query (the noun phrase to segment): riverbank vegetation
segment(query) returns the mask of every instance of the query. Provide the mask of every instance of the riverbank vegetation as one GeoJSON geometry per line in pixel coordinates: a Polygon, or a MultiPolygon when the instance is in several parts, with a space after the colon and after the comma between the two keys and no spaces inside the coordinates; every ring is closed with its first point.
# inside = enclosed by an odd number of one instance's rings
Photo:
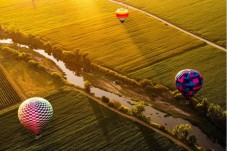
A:
{"type": "Polygon", "coordinates": [[[197,138],[193,135],[189,137],[188,136],[191,130],[191,126],[188,124],[183,124],[177,125],[172,129],[174,130],[170,130],[164,126],[154,122],[150,120],[150,117],[144,115],[145,107],[145,103],[143,102],[137,102],[130,110],[129,108],[122,105],[118,102],[110,99],[104,96],[100,99],[110,107],[112,107],[126,114],[131,115],[143,121],[154,128],[158,129],[171,136],[174,137],[187,145],[188,145],[194,150],[198,151],[202,151],[203,149],[202,147],[198,145],[197,140],[197,138]]]}

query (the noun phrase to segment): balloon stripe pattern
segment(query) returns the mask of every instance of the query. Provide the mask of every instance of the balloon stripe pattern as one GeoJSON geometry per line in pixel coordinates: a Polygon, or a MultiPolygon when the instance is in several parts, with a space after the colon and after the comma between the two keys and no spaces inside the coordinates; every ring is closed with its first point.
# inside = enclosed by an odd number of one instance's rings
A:
{"type": "Polygon", "coordinates": [[[37,135],[41,133],[42,130],[46,125],[52,117],[53,113],[53,109],[50,103],[46,100],[42,98],[34,97],[36,98],[32,98],[28,99],[21,104],[18,110],[18,117],[22,125],[26,128],[33,133],[37,135]]]}
{"type": "Polygon", "coordinates": [[[128,16],[128,10],[124,8],[119,8],[118,10],[117,8],[116,15],[117,19],[118,18],[121,23],[124,23],[125,20],[128,16]]]}
{"type": "Polygon", "coordinates": [[[182,94],[185,98],[187,100],[191,99],[194,95],[197,92],[201,89],[203,82],[203,78],[201,74],[197,71],[192,69],[186,69],[179,72],[178,73],[175,78],[176,83],[176,87],[182,94]]]}

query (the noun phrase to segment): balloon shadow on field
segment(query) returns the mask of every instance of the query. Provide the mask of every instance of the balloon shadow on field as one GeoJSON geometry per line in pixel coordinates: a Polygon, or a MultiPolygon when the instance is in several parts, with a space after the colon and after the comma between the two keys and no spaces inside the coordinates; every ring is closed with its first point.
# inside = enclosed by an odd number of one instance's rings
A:
{"type": "MultiPolygon", "coordinates": [[[[146,143],[148,149],[151,150],[160,150],[159,146],[157,145],[152,145],[154,142],[155,144],[154,139],[155,139],[152,134],[152,130],[151,130],[148,128],[136,122],[135,121],[135,125],[137,125],[137,126],[140,131],[140,132],[143,137],[143,138],[146,143]],[[156,147],[158,148],[155,148],[156,147]]],[[[154,131],[153,133],[155,133],[154,131]]]]}
{"type": "Polygon", "coordinates": [[[33,9],[35,10],[36,9],[36,5],[35,0],[32,0],[33,9]]]}
{"type": "Polygon", "coordinates": [[[104,136],[106,141],[109,143],[111,138],[109,134],[108,128],[107,126],[112,123],[108,123],[109,121],[109,117],[106,115],[104,110],[106,109],[100,105],[96,102],[92,100],[90,100],[88,101],[96,118],[97,123],[98,125],[98,129],[99,127],[102,131],[103,135],[104,136]]]}
{"type": "Polygon", "coordinates": [[[139,18],[133,18],[129,16],[126,20],[122,25],[122,29],[123,27],[126,35],[127,34],[129,42],[133,43],[129,46],[132,47],[132,54],[134,54],[137,56],[131,56],[135,58],[132,63],[135,64],[137,64],[137,66],[127,70],[130,72],[137,71],[135,70],[141,69],[141,67],[145,68],[146,67],[154,63],[151,57],[150,56],[150,52],[153,51],[154,51],[152,47],[148,45],[152,45],[151,37],[150,37],[147,35],[154,36],[156,35],[150,35],[150,32],[148,32],[153,30],[151,26],[150,29],[144,28],[145,27],[143,24],[143,20],[139,18]],[[138,60],[138,62],[133,62],[136,60],[138,60]],[[142,58],[139,60],[137,59],[142,58]]]}

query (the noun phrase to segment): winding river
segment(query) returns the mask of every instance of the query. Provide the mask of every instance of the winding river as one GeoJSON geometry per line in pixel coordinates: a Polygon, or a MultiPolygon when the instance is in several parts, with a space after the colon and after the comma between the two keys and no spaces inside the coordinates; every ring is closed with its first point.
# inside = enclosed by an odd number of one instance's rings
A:
{"type": "MultiPolygon", "coordinates": [[[[195,135],[198,140],[198,144],[203,147],[207,149],[214,149],[217,151],[225,151],[225,148],[216,142],[217,141],[212,140],[197,127],[193,125],[189,122],[181,118],[175,118],[171,116],[166,116],[166,113],[164,113],[160,111],[153,108],[153,107],[149,105],[145,107],[145,115],[150,116],[150,119],[155,122],[159,124],[163,125],[172,130],[174,126],[178,124],[189,124],[192,126],[192,130],[190,134],[191,135],[195,135]]],[[[65,73],[67,81],[73,84],[82,88],[84,88],[84,80],[83,76],[77,76],[74,72],[69,70],[62,61],[58,61],[51,55],[47,54],[44,50],[40,49],[34,49],[32,50],[51,60],[56,63],[63,72],[65,73]]],[[[100,98],[103,96],[105,96],[111,99],[119,101],[122,105],[132,108],[131,104],[135,104],[135,101],[132,101],[130,98],[122,96],[94,87],[91,87],[91,91],[94,95],[95,96],[100,98]]],[[[12,39],[2,39],[1,38],[0,43],[5,44],[13,44],[13,43],[12,39]]],[[[21,47],[29,48],[28,46],[20,44],[16,44],[21,47]]]]}

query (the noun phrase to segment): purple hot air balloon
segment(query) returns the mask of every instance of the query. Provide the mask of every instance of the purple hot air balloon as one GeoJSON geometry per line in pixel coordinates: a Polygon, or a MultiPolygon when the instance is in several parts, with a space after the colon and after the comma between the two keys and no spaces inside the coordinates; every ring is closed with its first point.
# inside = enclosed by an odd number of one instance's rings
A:
{"type": "Polygon", "coordinates": [[[50,103],[46,100],[42,98],[36,97],[25,100],[19,107],[18,112],[18,117],[22,125],[30,131],[36,135],[36,139],[38,139],[41,135],[42,130],[47,124],[51,118],[53,114],[53,109],[50,103]]]}
{"type": "Polygon", "coordinates": [[[176,87],[182,94],[185,98],[187,103],[194,95],[197,92],[201,89],[203,82],[203,78],[201,74],[197,71],[192,69],[184,69],[186,70],[181,70],[181,71],[177,73],[176,78],[175,76],[176,87]]]}

